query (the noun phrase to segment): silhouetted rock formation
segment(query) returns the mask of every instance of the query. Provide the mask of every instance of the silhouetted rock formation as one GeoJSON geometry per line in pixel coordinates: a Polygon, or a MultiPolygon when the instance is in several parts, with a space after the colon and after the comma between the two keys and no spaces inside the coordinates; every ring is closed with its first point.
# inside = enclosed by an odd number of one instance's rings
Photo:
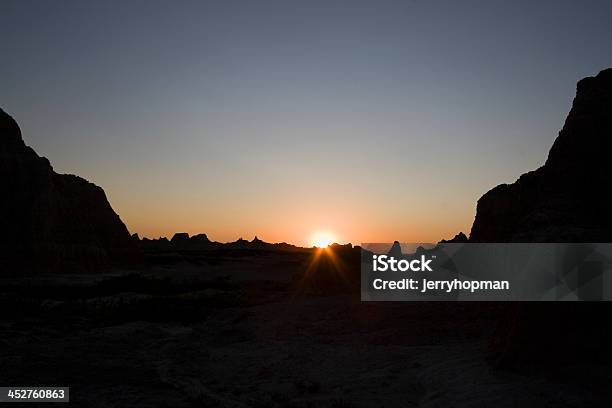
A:
{"type": "Polygon", "coordinates": [[[343,244],[335,243],[333,243],[328,246],[329,249],[337,251],[342,250],[351,250],[353,249],[353,245],[351,243],[343,244]]]}
{"type": "Polygon", "coordinates": [[[188,242],[190,238],[189,234],[187,233],[175,233],[171,240],[171,242],[175,243],[179,243],[188,242]]]}
{"type": "Polygon", "coordinates": [[[164,237],[157,239],[142,238],[139,242],[140,247],[145,250],[180,251],[217,250],[221,249],[234,250],[289,250],[302,249],[293,245],[285,243],[267,243],[256,236],[251,242],[241,238],[233,242],[223,243],[215,241],[211,241],[206,234],[198,234],[190,237],[188,233],[175,233],[171,241],[164,237]]]}
{"type": "MultiPolygon", "coordinates": [[[[502,184],[492,189],[480,198],[469,241],[477,242],[612,242],[612,215],[609,205],[612,194],[609,187],[612,183],[612,162],[610,158],[612,143],[612,69],[606,69],[594,77],[588,77],[578,82],[576,96],[571,110],[549,153],[546,163],[537,170],[524,174],[513,184],[502,184]]],[[[543,302],[508,305],[511,316],[510,322],[498,328],[499,336],[491,343],[500,364],[517,368],[527,365],[546,367],[591,359],[612,361],[612,353],[609,346],[612,336],[607,325],[601,323],[610,315],[607,304],[570,302],[564,304],[543,302]]]]}
{"type": "Polygon", "coordinates": [[[200,244],[207,244],[211,243],[211,242],[207,236],[206,234],[198,234],[191,237],[190,240],[192,242],[200,244]]]}
{"type": "Polygon", "coordinates": [[[104,191],[99,187],[79,177],[72,175],[60,175],[54,172],[48,160],[37,155],[33,149],[25,145],[18,125],[12,117],[0,109],[0,187],[2,198],[0,202],[0,231],[0,273],[31,271],[78,271],[85,272],[107,267],[135,263],[139,257],[135,244],[125,226],[107,201],[104,191]]]}
{"type": "Polygon", "coordinates": [[[393,257],[398,258],[402,257],[402,250],[399,242],[395,240],[392,246],[388,252],[388,255],[393,257]]]}
{"type": "Polygon", "coordinates": [[[249,241],[246,240],[242,238],[239,238],[238,240],[224,244],[227,248],[236,249],[247,249],[249,246],[249,241]]]}
{"type": "Polygon", "coordinates": [[[459,233],[449,240],[441,240],[440,243],[463,243],[468,242],[468,238],[463,232],[459,232],[459,233]]]}
{"type": "Polygon", "coordinates": [[[588,77],[578,82],[576,96],[571,110],[549,153],[546,163],[537,170],[522,175],[515,183],[499,185],[482,196],[478,202],[476,216],[470,235],[470,241],[479,242],[610,242],[612,238],[612,214],[610,210],[612,175],[612,161],[609,156],[612,149],[612,69],[606,69],[594,77],[588,77]]]}

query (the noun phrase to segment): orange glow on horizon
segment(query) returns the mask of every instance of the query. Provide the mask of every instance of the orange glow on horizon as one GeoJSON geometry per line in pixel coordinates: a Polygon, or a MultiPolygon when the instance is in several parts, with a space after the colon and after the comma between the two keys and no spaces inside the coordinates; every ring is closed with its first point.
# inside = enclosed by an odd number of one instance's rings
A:
{"type": "Polygon", "coordinates": [[[185,232],[193,235],[204,233],[214,242],[232,242],[240,238],[251,240],[256,236],[260,239],[272,243],[285,242],[303,247],[325,247],[331,243],[360,245],[364,243],[381,242],[437,242],[442,239],[450,239],[460,231],[468,234],[474,217],[472,205],[440,211],[433,205],[417,202],[406,205],[390,205],[383,211],[378,210],[376,201],[326,195],[324,200],[309,199],[310,194],[306,196],[298,196],[297,200],[291,195],[278,194],[273,197],[254,195],[249,198],[239,197],[228,202],[217,202],[218,194],[186,199],[178,194],[164,194],[154,197],[135,197],[127,191],[115,191],[109,187],[109,200],[131,233],[138,233],[140,237],[155,238],[163,236],[169,239],[177,232],[185,232]]]}

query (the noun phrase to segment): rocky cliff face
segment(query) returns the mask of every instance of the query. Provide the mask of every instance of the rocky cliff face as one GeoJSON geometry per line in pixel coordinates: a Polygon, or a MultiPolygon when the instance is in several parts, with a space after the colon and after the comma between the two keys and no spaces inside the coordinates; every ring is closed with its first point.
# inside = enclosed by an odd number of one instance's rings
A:
{"type": "MultiPolygon", "coordinates": [[[[588,77],[578,82],[576,96],[569,114],[542,167],[523,175],[513,184],[502,184],[492,189],[480,198],[470,236],[471,242],[612,242],[612,214],[610,210],[612,175],[612,69],[606,69],[594,77],[588,77]]],[[[508,305],[508,310],[513,317],[498,327],[499,335],[492,344],[492,350],[496,351],[499,364],[517,369],[527,366],[553,368],[571,361],[605,360],[612,361],[612,353],[609,346],[612,336],[607,326],[601,323],[609,315],[608,304],[571,302],[565,304],[537,302],[508,305]]]]}
{"type": "Polygon", "coordinates": [[[610,242],[612,238],[612,214],[610,210],[612,173],[612,69],[606,69],[596,76],[586,78],[578,82],[576,96],[566,121],[551,149],[546,163],[537,170],[522,175],[515,183],[499,185],[482,196],[478,202],[476,217],[471,230],[470,241],[477,242],[610,242]]]}
{"type": "Polygon", "coordinates": [[[3,198],[0,202],[0,231],[0,273],[19,273],[27,271],[90,271],[117,265],[132,264],[139,259],[136,247],[123,223],[107,201],[104,191],[99,187],[75,175],[61,175],[54,172],[48,160],[39,156],[29,147],[25,145],[18,125],[12,117],[0,109],[0,189],[3,198]]]}

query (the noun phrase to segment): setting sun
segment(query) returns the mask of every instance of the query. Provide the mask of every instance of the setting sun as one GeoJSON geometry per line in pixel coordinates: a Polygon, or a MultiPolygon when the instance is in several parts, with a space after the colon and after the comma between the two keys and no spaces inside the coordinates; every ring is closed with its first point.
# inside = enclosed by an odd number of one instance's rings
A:
{"type": "Polygon", "coordinates": [[[324,248],[335,242],[336,240],[335,236],[329,232],[325,231],[326,232],[318,232],[314,233],[311,239],[311,244],[316,247],[323,248],[324,248]]]}

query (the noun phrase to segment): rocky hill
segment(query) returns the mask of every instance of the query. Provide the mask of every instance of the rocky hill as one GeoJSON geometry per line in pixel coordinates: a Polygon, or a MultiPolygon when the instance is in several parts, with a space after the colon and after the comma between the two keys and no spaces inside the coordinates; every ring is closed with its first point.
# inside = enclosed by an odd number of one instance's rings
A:
{"type": "Polygon", "coordinates": [[[612,160],[610,160],[612,148],[612,69],[606,69],[594,77],[587,77],[578,82],[576,96],[566,121],[550,151],[546,163],[538,169],[522,175],[515,183],[499,185],[485,194],[478,200],[476,216],[471,230],[470,241],[475,242],[609,242],[612,238],[612,213],[609,208],[612,192],[609,187],[612,183],[612,160]]]}
{"type": "Polygon", "coordinates": [[[18,123],[0,108],[0,189],[3,198],[0,202],[0,231],[0,273],[45,272],[65,272],[70,271],[87,272],[120,265],[133,265],[139,261],[139,253],[126,227],[111,207],[103,190],[99,187],[77,176],[56,174],[46,158],[38,156],[35,151],[24,143],[18,123]]]}
{"type": "MultiPolygon", "coordinates": [[[[478,200],[475,220],[471,230],[469,242],[612,242],[612,213],[609,208],[612,195],[609,187],[612,183],[612,163],[610,156],[612,145],[612,69],[606,69],[594,77],[587,77],[578,82],[576,95],[564,125],[553,145],[544,166],[525,174],[512,184],[502,184],[489,191],[478,200]]],[[[610,312],[607,303],[585,303],[579,302],[557,303],[538,302],[507,305],[512,319],[498,328],[499,335],[491,349],[498,351],[498,364],[514,368],[535,367],[556,367],[571,361],[612,361],[612,353],[609,347],[612,337],[606,325],[601,324],[610,312]]]]}

